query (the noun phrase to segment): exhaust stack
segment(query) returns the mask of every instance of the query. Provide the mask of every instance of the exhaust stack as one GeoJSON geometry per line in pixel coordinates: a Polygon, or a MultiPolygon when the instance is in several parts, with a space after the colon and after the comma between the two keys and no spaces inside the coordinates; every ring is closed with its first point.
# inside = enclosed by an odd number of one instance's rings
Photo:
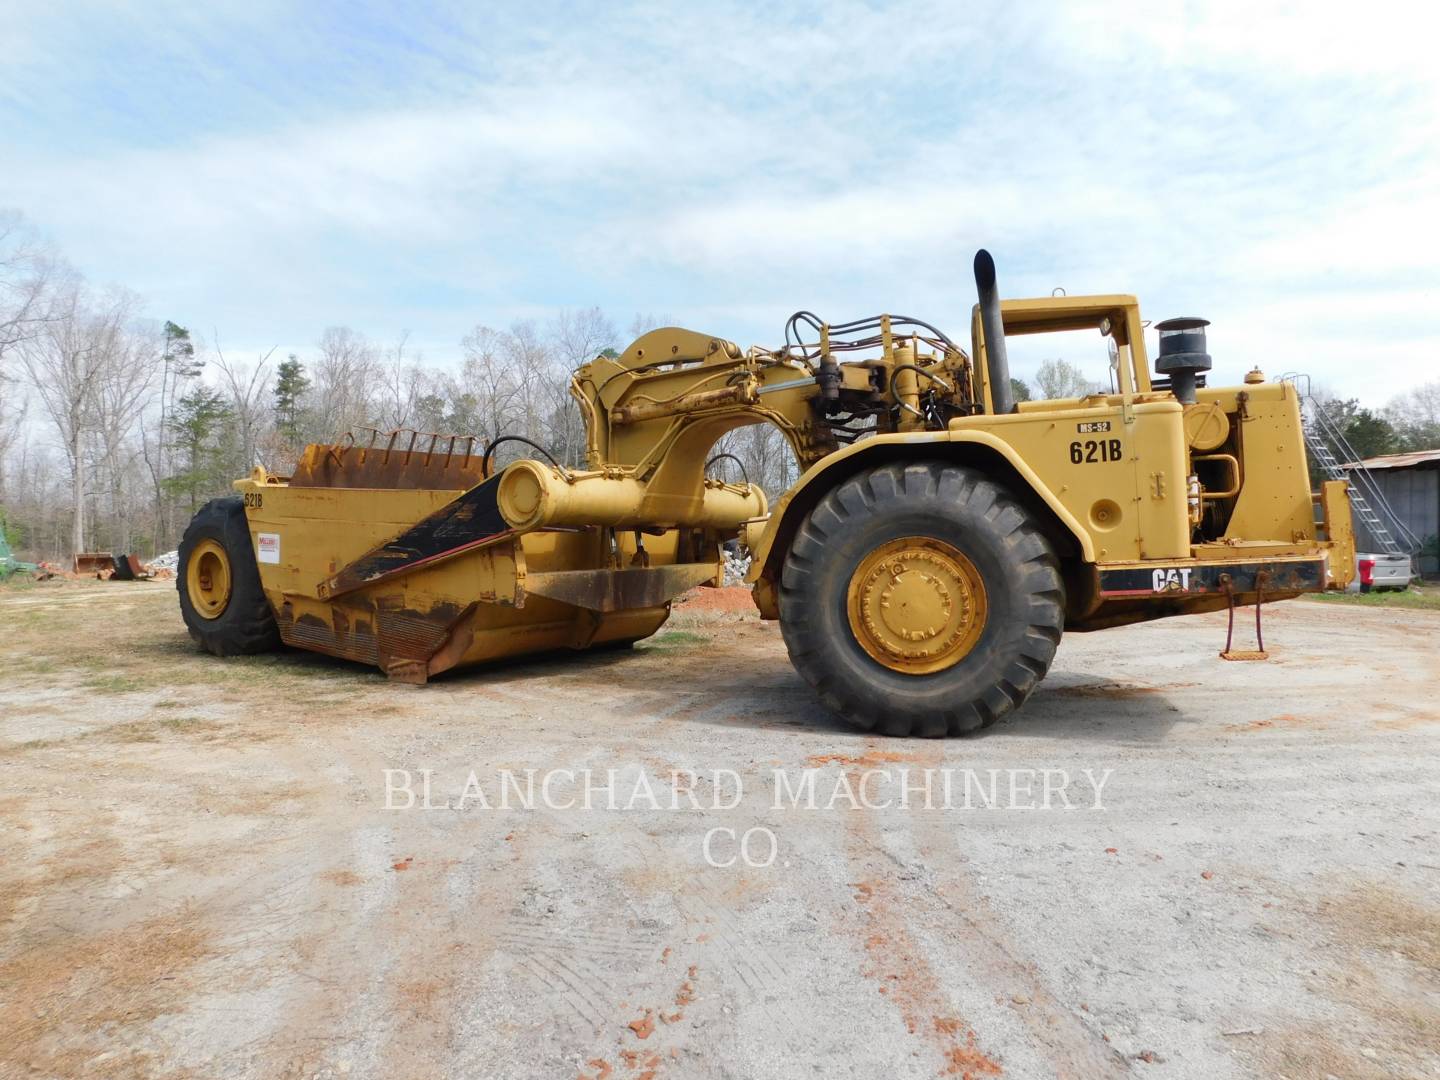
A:
{"type": "Polygon", "coordinates": [[[988,378],[995,415],[1015,413],[1015,405],[1010,380],[1003,324],[997,287],[994,260],[987,250],[981,249],[975,254],[974,267],[983,336],[986,350],[988,378]]]}

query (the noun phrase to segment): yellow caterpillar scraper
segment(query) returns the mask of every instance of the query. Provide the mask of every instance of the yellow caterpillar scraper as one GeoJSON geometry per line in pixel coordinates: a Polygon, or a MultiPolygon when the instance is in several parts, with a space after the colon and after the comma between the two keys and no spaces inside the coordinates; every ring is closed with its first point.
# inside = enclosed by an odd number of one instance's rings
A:
{"type": "Polygon", "coordinates": [[[1159,323],[1158,379],[1151,380],[1137,301],[1126,294],[1000,301],[990,255],[979,252],[969,353],[929,323],[895,315],[831,325],[804,311],[790,318],[784,348],[744,350],[721,338],[672,327],[645,334],[616,358],[599,357],[575,371],[570,387],[586,423],[585,465],[573,468],[541,455],[492,468],[499,439],[483,452],[468,438],[388,432],[307,448],[289,478],[257,468],[232,497],[209,502],[190,523],[180,550],[179,601],[189,631],[204,648],[223,656],[290,645],[376,665],[394,679],[420,683],[452,667],[529,653],[632,642],[657,631],[678,594],[722,581],[722,545],[736,537],[749,548],[755,601],[763,618],[778,619],[792,662],[830,708],[858,725],[892,734],[936,736],[979,729],[1018,707],[1047,671],[1062,633],[1276,600],[1347,584],[1354,571],[1349,507],[1343,481],[1310,492],[1296,389],[1251,372],[1241,386],[1210,388],[1203,319],[1159,323]],[[1006,336],[1088,329],[1109,340],[1112,390],[1075,398],[1015,403],[1007,370],[1006,336]],[[759,487],[707,477],[709,453],[728,430],[768,422],[782,432],[804,472],[771,511],[759,487]]]}

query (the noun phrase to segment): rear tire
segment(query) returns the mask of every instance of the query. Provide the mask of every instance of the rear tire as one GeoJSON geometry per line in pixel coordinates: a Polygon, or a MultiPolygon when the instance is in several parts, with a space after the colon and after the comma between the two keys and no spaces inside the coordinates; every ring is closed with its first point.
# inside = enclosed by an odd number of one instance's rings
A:
{"type": "Polygon", "coordinates": [[[1064,590],[1058,564],[1048,541],[1021,506],[1005,490],[972,468],[930,462],[882,466],[847,480],[825,496],[800,526],[783,565],[779,594],[780,627],[793,664],[829,708],[856,726],[892,735],[945,736],[984,728],[1019,707],[1048,670],[1064,626],[1064,590]],[[876,625],[896,621],[898,630],[876,625]]]}
{"type": "Polygon", "coordinates": [[[264,595],[242,500],[236,496],[210,500],[195,514],[185,532],[178,551],[177,586],[182,614],[191,637],[209,652],[221,656],[249,655],[276,650],[281,643],[273,613],[264,595]],[[228,579],[228,593],[222,597],[217,590],[206,596],[205,589],[211,587],[211,576],[199,577],[200,561],[222,568],[228,579]]]}

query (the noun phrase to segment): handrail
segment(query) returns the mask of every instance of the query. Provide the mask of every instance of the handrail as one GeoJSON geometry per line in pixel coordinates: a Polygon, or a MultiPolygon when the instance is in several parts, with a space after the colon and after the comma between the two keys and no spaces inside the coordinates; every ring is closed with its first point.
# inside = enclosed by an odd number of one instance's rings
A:
{"type": "MultiPolygon", "coordinates": [[[[1312,436],[1335,462],[1337,468],[1344,466],[1343,473],[1364,506],[1391,538],[1390,544],[1384,544],[1381,537],[1373,535],[1369,538],[1384,547],[1393,547],[1397,553],[1409,555],[1413,559],[1423,548],[1423,541],[1408,528],[1391,506],[1381,487],[1367,468],[1363,465],[1359,454],[1349,442],[1339,425],[1314,395],[1310,375],[1303,373],[1290,372],[1281,376],[1281,381],[1293,383],[1304,407],[1308,407],[1310,428],[1314,435],[1307,435],[1307,444],[1312,436]]],[[[1361,526],[1372,533],[1362,514],[1361,526]]]]}
{"type": "Polygon", "coordinates": [[[1311,399],[1317,425],[1346,459],[1342,464],[1348,465],[1347,474],[1382,517],[1386,526],[1410,555],[1416,554],[1424,544],[1401,520],[1389,503],[1381,488],[1370,472],[1362,463],[1359,455],[1345,437],[1339,426],[1328,414],[1321,404],[1311,399]]]}

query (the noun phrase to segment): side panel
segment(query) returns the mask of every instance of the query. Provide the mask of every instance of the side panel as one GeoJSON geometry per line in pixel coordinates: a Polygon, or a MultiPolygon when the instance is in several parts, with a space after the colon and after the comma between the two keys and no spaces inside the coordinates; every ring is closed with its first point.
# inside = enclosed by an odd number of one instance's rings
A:
{"type": "Polygon", "coordinates": [[[465,492],[433,514],[419,521],[399,535],[372,549],[319,586],[319,596],[332,598],[391,576],[409,572],[425,565],[432,565],[480,545],[495,542],[514,534],[497,507],[496,492],[501,477],[494,476],[465,492]]]}
{"type": "Polygon", "coordinates": [[[262,582],[283,639],[289,645],[378,666],[393,678],[417,683],[456,665],[532,653],[647,637],[667,620],[670,596],[700,581],[718,579],[721,563],[676,565],[680,536],[675,530],[644,538],[641,552],[634,530],[618,531],[613,556],[603,529],[554,529],[497,537],[493,542],[421,564],[407,564],[412,552],[403,544],[393,553],[397,562],[378,566],[392,571],[354,584],[331,599],[321,599],[328,580],[397,537],[411,535],[419,522],[440,519],[447,507],[468,513],[460,491],[299,487],[250,480],[235,484],[243,495],[262,582]],[[580,579],[565,576],[578,575],[603,596],[569,595],[562,587],[580,579]],[[535,579],[536,591],[526,590],[527,575],[535,579]],[[612,577],[624,588],[613,596],[612,577]]]}
{"type": "Polygon", "coordinates": [[[1040,490],[1051,492],[1087,536],[1094,561],[1102,564],[1124,560],[1180,558],[1189,555],[1189,533],[1185,504],[1186,459],[1182,408],[1172,401],[1152,402],[1127,407],[1113,397],[1099,404],[1062,410],[1023,412],[1009,416],[968,418],[952,422],[951,431],[958,439],[978,430],[1002,440],[1011,451],[1006,457],[1019,458],[1032,470],[1040,490]]]}
{"type": "Polygon", "coordinates": [[[1329,553],[1329,584],[1331,588],[1345,589],[1356,576],[1356,552],[1351,511],[1348,495],[1348,483],[1340,480],[1327,480],[1322,485],[1320,497],[1323,523],[1331,546],[1329,553]]]}
{"type": "Polygon", "coordinates": [[[1225,540],[1271,539],[1298,544],[1314,540],[1313,505],[1297,395],[1291,384],[1257,386],[1245,394],[1240,426],[1240,457],[1244,471],[1243,485],[1225,533],[1225,540]]]}
{"type": "Polygon", "coordinates": [[[462,491],[399,489],[349,489],[302,487],[242,481],[235,485],[244,498],[251,536],[257,552],[262,585],[276,607],[280,594],[318,595],[319,584],[351,562],[453,501],[462,491]]]}
{"type": "Polygon", "coordinates": [[[873,437],[828,457],[814,466],[782,497],[755,548],[749,580],[761,578],[778,537],[793,531],[795,508],[812,506],[816,496],[853,471],[862,454],[878,461],[904,457],[944,456],[945,448],[964,444],[986,448],[1001,456],[1073,536],[1084,561],[1105,563],[1150,558],[1181,558],[1189,555],[1189,530],[1186,509],[1186,463],[1182,408],[1171,400],[1127,406],[1114,396],[1091,406],[956,419],[946,432],[923,435],[896,434],[873,437]]]}

